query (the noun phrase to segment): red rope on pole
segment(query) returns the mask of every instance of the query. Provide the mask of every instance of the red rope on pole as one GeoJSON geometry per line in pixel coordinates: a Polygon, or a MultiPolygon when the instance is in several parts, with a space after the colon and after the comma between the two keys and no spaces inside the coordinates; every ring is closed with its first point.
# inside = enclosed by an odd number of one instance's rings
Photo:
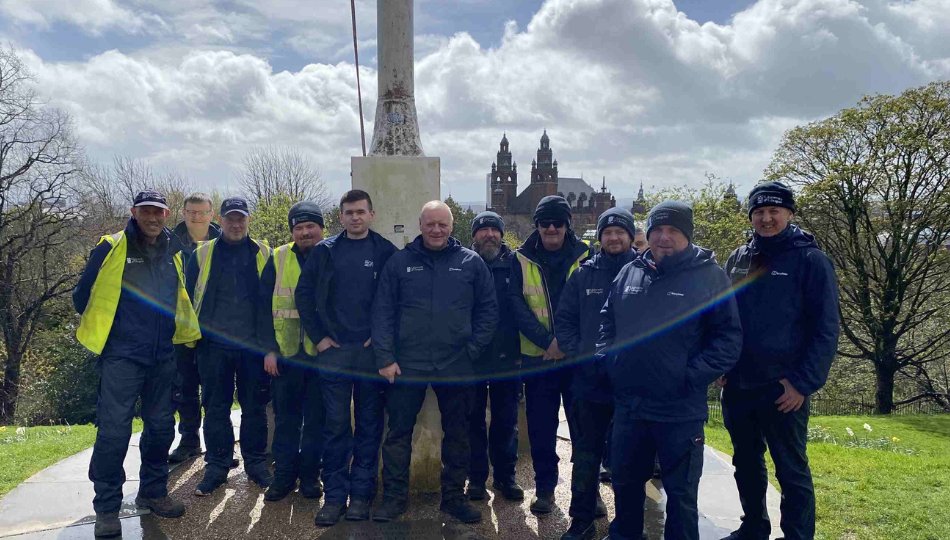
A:
{"type": "Polygon", "coordinates": [[[365,133],[360,82],[358,52],[355,7],[355,0],[351,0],[351,8],[352,26],[356,75],[358,99],[360,122],[360,129],[362,149],[362,154],[365,158],[366,154],[365,133]]]}

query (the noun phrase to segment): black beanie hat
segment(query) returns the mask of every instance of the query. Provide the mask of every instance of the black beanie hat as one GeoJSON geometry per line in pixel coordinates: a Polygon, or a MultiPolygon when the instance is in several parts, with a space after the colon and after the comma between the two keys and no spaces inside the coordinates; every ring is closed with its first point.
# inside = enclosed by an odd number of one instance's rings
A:
{"type": "Polygon", "coordinates": [[[494,212],[486,210],[476,215],[472,222],[472,235],[474,236],[479,229],[489,227],[494,227],[504,234],[504,222],[500,215],[494,212]]]}
{"type": "Polygon", "coordinates": [[[791,189],[784,184],[779,182],[765,182],[757,185],[751,190],[748,200],[749,214],[750,220],[753,211],[758,208],[768,206],[784,207],[794,213],[796,211],[794,195],[791,189]]]}
{"type": "Polygon", "coordinates": [[[601,235],[605,228],[612,226],[619,226],[626,230],[630,236],[632,241],[636,231],[634,216],[626,209],[619,207],[614,207],[602,213],[597,222],[596,237],[599,242],[601,235]]]}
{"type": "Polygon", "coordinates": [[[680,201],[667,200],[660,203],[653,207],[648,214],[646,226],[646,234],[648,239],[652,229],[658,226],[665,225],[673,226],[678,229],[692,242],[692,238],[694,229],[692,208],[687,204],[680,201]]]}
{"type": "Polygon", "coordinates": [[[296,224],[307,222],[314,222],[322,228],[325,226],[322,211],[318,204],[308,201],[302,201],[293,205],[288,212],[288,221],[289,227],[292,231],[296,224]]]}
{"type": "Polygon", "coordinates": [[[550,195],[542,198],[539,202],[534,213],[533,219],[536,225],[539,220],[565,220],[569,226],[572,218],[571,207],[565,198],[557,195],[550,195]]]}

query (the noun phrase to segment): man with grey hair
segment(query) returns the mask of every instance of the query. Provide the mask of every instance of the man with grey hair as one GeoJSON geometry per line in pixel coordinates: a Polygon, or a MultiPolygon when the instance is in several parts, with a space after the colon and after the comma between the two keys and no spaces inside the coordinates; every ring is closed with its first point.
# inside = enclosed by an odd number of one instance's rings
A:
{"type": "Polygon", "coordinates": [[[375,299],[372,327],[372,339],[379,373],[391,384],[387,390],[388,433],[382,448],[384,497],[373,516],[375,521],[392,521],[407,510],[412,436],[417,416],[424,402],[427,386],[431,384],[438,400],[444,437],[442,443],[441,510],[466,523],[480,522],[482,515],[465,499],[464,490],[470,456],[468,415],[471,408],[473,361],[491,341],[497,324],[498,307],[491,273],[479,255],[463,246],[452,236],[453,220],[450,209],[440,200],[424,204],[420,217],[420,234],[403,250],[392,255],[383,270],[375,299]]]}

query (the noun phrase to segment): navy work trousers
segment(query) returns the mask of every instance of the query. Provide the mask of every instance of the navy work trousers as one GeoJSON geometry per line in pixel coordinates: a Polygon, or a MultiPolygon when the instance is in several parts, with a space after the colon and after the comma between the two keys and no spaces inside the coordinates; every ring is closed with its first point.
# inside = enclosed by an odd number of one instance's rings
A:
{"type": "Polygon", "coordinates": [[[806,453],[807,429],[809,414],[809,402],[807,398],[800,410],[788,413],[779,412],[775,401],[785,390],[779,382],[753,389],[742,389],[727,384],[723,393],[723,419],[732,440],[734,450],[733,461],[736,481],[744,514],[740,528],[750,539],[767,539],[772,531],[766,505],[767,473],[764,457],[766,444],[775,464],[776,476],[782,492],[780,525],[786,538],[790,540],[813,539],[815,534],[815,497],[811,474],[806,453]]]}
{"type": "Polygon", "coordinates": [[[271,379],[275,427],[272,448],[275,465],[275,481],[291,483],[299,478],[302,484],[309,485],[316,483],[320,473],[320,465],[324,451],[324,408],[320,377],[312,359],[301,354],[289,359],[280,358],[278,362],[279,375],[271,379]]]}
{"type": "Polygon", "coordinates": [[[179,416],[178,431],[181,435],[180,445],[197,447],[200,445],[199,432],[201,424],[201,405],[199,397],[200,380],[196,358],[196,349],[187,347],[183,345],[176,345],[175,349],[177,368],[177,374],[172,398],[179,416]]]}
{"type": "MultiPolygon", "coordinates": [[[[558,465],[559,459],[556,449],[557,430],[560,422],[559,415],[562,400],[569,419],[573,402],[573,393],[571,388],[574,369],[569,367],[561,367],[551,370],[523,376],[526,405],[526,417],[531,453],[535,475],[536,490],[541,493],[552,493],[558,482],[558,465]]],[[[573,438],[573,426],[568,422],[573,438]]]]}
{"type": "Polygon", "coordinates": [[[207,466],[225,474],[231,464],[235,439],[230,415],[236,387],[241,411],[240,439],[241,454],[247,468],[264,462],[267,442],[267,424],[265,407],[269,398],[267,373],[263,371],[263,355],[246,350],[225,348],[210,344],[199,344],[197,356],[205,418],[203,429],[206,447],[205,461],[207,466]]]}
{"type": "Polygon", "coordinates": [[[596,500],[599,493],[599,470],[606,451],[607,437],[613,415],[614,407],[612,402],[604,403],[576,398],[571,409],[572,441],[572,471],[571,488],[572,494],[569,515],[578,520],[592,522],[595,518],[596,500]]]}
{"type": "Polygon", "coordinates": [[[499,484],[508,485],[515,482],[515,470],[518,446],[518,398],[521,384],[519,380],[504,379],[477,383],[473,389],[473,405],[470,417],[469,435],[471,451],[469,470],[469,482],[474,485],[485,485],[489,474],[489,461],[493,470],[494,481],[499,484]],[[486,411],[490,406],[490,426],[486,428],[486,411]]]}
{"type": "Polygon", "coordinates": [[[348,498],[371,501],[376,497],[380,446],[384,427],[385,381],[377,372],[366,369],[352,370],[353,366],[372,365],[373,356],[372,347],[364,347],[360,344],[348,344],[338,348],[331,348],[320,355],[324,407],[326,411],[326,447],[324,455],[323,478],[326,501],[345,504],[348,498]],[[324,363],[336,366],[346,366],[345,369],[323,368],[324,363]],[[351,400],[354,405],[351,418],[351,400]]]}
{"type": "Polygon", "coordinates": [[[174,438],[174,412],[171,397],[176,368],[174,358],[159,359],[155,364],[144,364],[126,357],[104,356],[96,360],[100,378],[97,408],[97,433],[88,473],[89,478],[94,484],[95,496],[93,500],[94,510],[98,513],[118,512],[122,501],[122,486],[126,478],[123,465],[132,433],[132,421],[137,400],[141,398],[141,414],[144,426],[139,445],[141,458],[139,494],[147,498],[159,498],[167,495],[168,466],[167,461],[168,452],[174,438]]]}
{"type": "Polygon", "coordinates": [[[621,400],[616,406],[611,444],[611,462],[612,482],[615,496],[616,516],[610,525],[609,534],[611,540],[641,540],[644,523],[645,484],[653,475],[655,457],[658,457],[662,472],[662,484],[667,497],[664,537],[669,540],[699,540],[697,500],[699,481],[702,473],[704,440],[702,420],[675,422],[658,422],[639,419],[621,400]]]}

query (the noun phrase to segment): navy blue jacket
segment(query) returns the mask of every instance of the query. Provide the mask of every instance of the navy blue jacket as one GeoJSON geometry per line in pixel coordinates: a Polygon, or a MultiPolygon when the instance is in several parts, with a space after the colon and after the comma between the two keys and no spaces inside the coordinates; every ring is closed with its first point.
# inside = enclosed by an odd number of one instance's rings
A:
{"type": "Polygon", "coordinates": [[[514,322],[514,318],[508,291],[511,269],[511,260],[515,255],[506,244],[502,244],[500,253],[493,261],[485,261],[493,277],[499,315],[497,328],[489,345],[475,364],[475,372],[488,377],[511,375],[517,372],[520,356],[520,346],[518,330],[514,322]]]}
{"type": "MultiPolygon", "coordinates": [[[[178,277],[173,258],[178,249],[173,245],[171,231],[165,229],[153,246],[146,246],[142,240],[136,221],[132,217],[126,226],[127,248],[126,262],[123,272],[121,293],[112,327],[101,356],[118,356],[148,365],[171,357],[173,353],[172,339],[175,331],[174,316],[178,291],[178,277]]],[[[102,242],[93,249],[86,266],[73,292],[73,303],[77,312],[82,314],[87,307],[92,288],[105,258],[113,247],[107,242],[102,242]]]]}
{"type": "Polygon", "coordinates": [[[755,388],[786,378],[802,394],[809,395],[819,390],[826,382],[832,361],[836,353],[839,334],[838,290],[834,271],[830,260],[819,248],[813,237],[791,223],[783,232],[773,238],[754,237],[747,245],[737,248],[728,259],[726,269],[736,287],[736,294],[744,332],[742,353],[739,362],[728,376],[728,384],[737,384],[742,388],[755,388]]]}
{"type": "Polygon", "coordinates": [[[691,244],[686,250],[666,258],[657,267],[649,249],[622,269],[613,283],[602,313],[602,326],[598,354],[607,358],[608,373],[617,405],[631,410],[637,419],[671,422],[705,420],[708,414],[706,392],[709,384],[729,371],[737,361],[742,347],[742,332],[738,312],[729,281],[710,251],[691,244]]]}
{"type": "Polygon", "coordinates": [[[421,235],[403,249],[393,254],[382,271],[373,309],[372,339],[378,369],[396,362],[402,367],[429,371],[446,368],[456,361],[474,362],[491,341],[497,325],[498,307],[491,274],[480,256],[451,237],[443,250],[436,252],[425,249],[421,235]]]}
{"type": "MultiPolygon", "coordinates": [[[[335,313],[330,304],[332,289],[338,279],[344,284],[346,276],[336,276],[333,261],[333,253],[340,238],[347,236],[345,231],[324,240],[318,244],[304,266],[295,293],[295,301],[304,330],[315,344],[328,336],[340,343],[340,323],[336,320],[335,313]]],[[[368,239],[373,247],[373,266],[378,274],[397,249],[392,243],[374,231],[370,230],[368,239]]]]}
{"type": "MultiPolygon", "coordinates": [[[[216,244],[211,256],[211,266],[200,312],[198,316],[203,340],[250,350],[267,348],[264,344],[258,342],[257,330],[260,326],[257,320],[261,302],[259,293],[260,285],[256,259],[259,248],[249,237],[246,237],[240,246],[244,251],[243,255],[247,258],[244,266],[246,273],[243,280],[251,289],[247,291],[250,300],[246,308],[251,315],[252,322],[245,332],[235,336],[222,334],[219,329],[233,327],[226,319],[230,315],[243,317],[248,313],[234,314],[222,313],[223,310],[214,308],[218,299],[217,291],[223,267],[221,259],[223,239],[216,244]]],[[[198,263],[196,257],[189,257],[185,272],[187,292],[194,302],[194,291],[199,271],[198,263]]]]}
{"type": "MultiPolygon", "coordinates": [[[[545,258],[552,257],[550,253],[541,254],[542,247],[539,232],[534,232],[517,251],[532,261],[541,265],[542,276],[551,306],[552,327],[550,331],[543,326],[527,304],[523,294],[523,275],[521,266],[516,257],[511,258],[511,276],[509,286],[509,296],[517,327],[520,333],[541,349],[547,349],[555,337],[556,322],[553,317],[557,310],[561,292],[567,280],[567,272],[572,264],[584,253],[590,253],[590,248],[576,237],[569,229],[564,244],[558,254],[559,263],[558,268],[551,268],[542,262],[545,258]],[[552,273],[562,277],[563,281],[551,279],[552,273]]],[[[525,367],[534,367],[542,363],[541,356],[523,358],[525,367]]]]}
{"type": "Polygon", "coordinates": [[[602,251],[586,261],[568,280],[562,293],[555,317],[556,334],[559,346],[572,362],[580,365],[571,380],[575,398],[602,403],[612,402],[612,396],[606,372],[602,362],[595,361],[593,356],[599,336],[602,310],[612,283],[622,267],[637,257],[637,251],[631,250],[615,256],[608,255],[602,251]]]}

